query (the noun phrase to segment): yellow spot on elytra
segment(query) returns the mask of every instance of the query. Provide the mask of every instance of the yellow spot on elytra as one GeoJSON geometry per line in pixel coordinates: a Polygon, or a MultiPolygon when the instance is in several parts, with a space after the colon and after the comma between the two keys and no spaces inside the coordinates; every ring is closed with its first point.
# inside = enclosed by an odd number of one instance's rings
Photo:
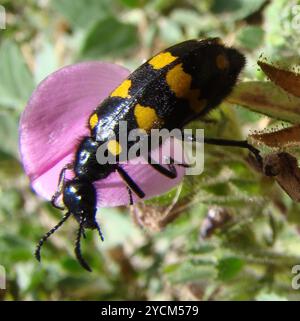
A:
{"type": "Polygon", "coordinates": [[[167,83],[172,91],[174,92],[177,97],[182,98],[186,98],[190,90],[192,79],[192,78],[189,74],[185,73],[182,67],[182,64],[178,64],[167,72],[166,79],[167,83]]]}
{"type": "Polygon", "coordinates": [[[191,89],[192,79],[191,75],[185,72],[182,67],[182,64],[178,64],[167,72],[166,81],[170,88],[173,93],[179,98],[184,98],[188,100],[190,105],[190,108],[197,113],[201,112],[205,108],[207,101],[204,99],[200,99],[200,95],[201,93],[199,89],[191,89]]]}
{"type": "Polygon", "coordinates": [[[112,92],[110,96],[113,97],[130,98],[129,91],[130,88],[132,83],[131,84],[131,80],[127,79],[128,80],[123,81],[120,86],[119,86],[112,92]]]}
{"type": "Polygon", "coordinates": [[[89,120],[89,124],[91,129],[94,129],[98,122],[98,116],[95,112],[94,114],[92,114],[89,120]]]}
{"type": "Polygon", "coordinates": [[[144,130],[147,132],[154,128],[159,128],[162,124],[162,119],[158,117],[154,108],[150,107],[146,107],[139,104],[138,103],[135,107],[134,112],[137,124],[139,128],[144,130]]]}
{"type": "Polygon", "coordinates": [[[166,66],[171,63],[178,58],[174,56],[169,52],[162,52],[150,59],[148,63],[155,69],[160,69],[166,66]]]}
{"type": "Polygon", "coordinates": [[[216,62],[217,68],[223,70],[229,67],[229,62],[227,58],[224,54],[218,54],[216,58],[216,62]]]}
{"type": "Polygon", "coordinates": [[[107,145],[108,150],[111,154],[115,156],[119,155],[122,151],[122,147],[119,142],[118,142],[115,140],[110,140],[107,145]]]}

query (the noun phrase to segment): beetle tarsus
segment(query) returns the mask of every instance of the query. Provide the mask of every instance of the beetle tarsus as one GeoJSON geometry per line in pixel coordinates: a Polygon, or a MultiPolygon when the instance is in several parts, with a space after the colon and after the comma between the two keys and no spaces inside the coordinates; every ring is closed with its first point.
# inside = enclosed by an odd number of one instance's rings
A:
{"type": "Polygon", "coordinates": [[[75,254],[78,261],[83,268],[90,272],[92,272],[92,270],[88,264],[84,259],[81,252],[81,238],[83,230],[83,225],[84,221],[83,218],[81,218],[79,227],[76,240],[75,247],[75,254]]]}
{"type": "Polygon", "coordinates": [[[104,236],[99,224],[95,221],[95,225],[99,235],[102,242],[104,241],[104,236]]]}

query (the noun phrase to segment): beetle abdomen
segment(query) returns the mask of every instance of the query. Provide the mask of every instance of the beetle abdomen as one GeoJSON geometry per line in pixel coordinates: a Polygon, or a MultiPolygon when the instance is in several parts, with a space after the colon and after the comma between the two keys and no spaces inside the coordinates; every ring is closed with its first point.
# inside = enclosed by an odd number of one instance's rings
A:
{"type": "Polygon", "coordinates": [[[204,41],[191,40],[178,44],[163,51],[150,59],[136,70],[112,92],[108,98],[97,108],[90,118],[89,123],[92,134],[98,142],[108,140],[111,134],[116,134],[119,121],[124,120],[128,122],[128,130],[139,128],[149,132],[154,128],[165,128],[170,129],[184,126],[187,122],[206,113],[221,102],[231,91],[245,62],[244,56],[234,49],[225,47],[215,39],[202,40],[204,41]]]}

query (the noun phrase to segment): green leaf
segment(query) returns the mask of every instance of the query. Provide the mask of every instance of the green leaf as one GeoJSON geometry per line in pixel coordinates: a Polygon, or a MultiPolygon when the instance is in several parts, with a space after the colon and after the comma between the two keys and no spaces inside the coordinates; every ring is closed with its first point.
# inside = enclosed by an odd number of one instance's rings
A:
{"type": "Polygon", "coordinates": [[[250,0],[252,1],[244,0],[230,0],[232,1],[224,0],[214,0],[213,4],[211,9],[213,13],[218,14],[225,14],[223,13],[231,14],[234,19],[238,20],[242,19],[259,10],[265,1],[266,0],[250,0]]]}
{"type": "Polygon", "coordinates": [[[181,41],[183,36],[182,31],[179,24],[171,20],[167,19],[165,20],[164,20],[160,27],[160,36],[161,38],[165,43],[170,45],[181,41]]]}
{"type": "Polygon", "coordinates": [[[18,158],[18,125],[15,117],[11,114],[7,112],[1,112],[0,115],[0,142],[1,160],[6,161],[8,156],[12,156],[16,158],[18,158]]]}
{"type": "Polygon", "coordinates": [[[166,11],[172,7],[178,0],[152,0],[150,1],[148,0],[149,6],[150,7],[154,10],[159,12],[163,12],[166,11]]]}
{"type": "Polygon", "coordinates": [[[198,38],[200,34],[204,34],[207,36],[213,36],[213,34],[220,36],[219,32],[217,30],[216,25],[218,22],[218,17],[214,15],[207,14],[201,15],[201,19],[199,19],[199,12],[189,9],[178,8],[174,8],[174,9],[170,15],[171,20],[177,23],[183,30],[186,38],[198,38]]]}
{"type": "Polygon", "coordinates": [[[23,56],[21,52],[16,43],[9,40],[5,40],[0,47],[0,73],[1,77],[0,86],[0,105],[1,105],[7,108],[13,108],[18,110],[22,110],[25,104],[29,98],[34,88],[34,84],[32,76],[26,64],[23,56]]]}
{"type": "Polygon", "coordinates": [[[186,26],[185,27],[192,25],[194,27],[192,28],[197,28],[202,25],[202,19],[199,19],[199,15],[196,11],[188,9],[181,9],[175,8],[170,15],[172,20],[182,26],[186,26]]]}
{"type": "Polygon", "coordinates": [[[225,195],[225,196],[229,194],[229,192],[228,183],[226,182],[218,183],[211,185],[207,186],[203,186],[202,188],[212,194],[220,196],[225,195]]]}
{"type": "Polygon", "coordinates": [[[241,46],[242,46],[248,49],[254,49],[260,46],[262,43],[264,35],[264,32],[262,28],[257,26],[247,26],[243,28],[242,28],[237,35],[237,40],[240,42],[241,46]]]}
{"type": "Polygon", "coordinates": [[[82,58],[90,58],[109,57],[114,56],[114,57],[123,55],[124,53],[138,44],[137,28],[134,25],[123,23],[119,21],[112,17],[108,17],[104,19],[97,22],[91,29],[88,33],[83,43],[80,54],[82,58]]]}
{"type": "Polygon", "coordinates": [[[235,277],[242,269],[244,265],[244,261],[239,258],[235,257],[229,257],[227,258],[223,258],[219,261],[217,266],[218,272],[218,278],[223,281],[226,281],[231,279],[235,277]]]}
{"type": "Polygon", "coordinates": [[[230,103],[240,105],[249,109],[274,118],[294,123],[300,123],[300,98],[289,95],[278,87],[270,82],[249,81],[238,84],[234,89],[231,95],[226,99],[230,103]]]}
{"type": "Polygon", "coordinates": [[[52,0],[51,4],[52,4],[54,8],[62,14],[74,28],[83,28],[85,29],[90,26],[98,20],[103,18],[110,14],[112,5],[110,0],[78,0],[74,1],[68,0],[52,0]]]}
{"type": "Polygon", "coordinates": [[[0,178],[1,180],[5,178],[19,178],[21,174],[23,174],[24,171],[20,163],[15,157],[0,150],[0,178]]]}
{"type": "Polygon", "coordinates": [[[133,239],[141,237],[140,232],[133,223],[130,216],[128,212],[122,213],[116,209],[112,208],[106,209],[101,209],[99,212],[99,218],[105,237],[105,242],[102,244],[100,244],[100,248],[109,248],[118,245],[123,244],[129,240],[129,239],[133,239]]]}
{"type": "Polygon", "coordinates": [[[35,83],[37,84],[44,79],[49,75],[58,69],[59,65],[58,59],[55,51],[55,47],[50,43],[49,42],[45,42],[41,47],[39,51],[37,52],[36,57],[34,73],[35,83]]]}
{"type": "Polygon", "coordinates": [[[174,284],[177,283],[184,283],[194,281],[202,280],[206,280],[215,278],[216,274],[215,268],[211,264],[203,265],[197,265],[190,262],[185,262],[180,264],[177,263],[169,265],[164,268],[164,272],[170,282],[174,284]]]}
{"type": "Polygon", "coordinates": [[[230,182],[238,191],[243,192],[249,193],[251,195],[258,195],[261,191],[258,184],[257,185],[257,181],[253,180],[239,179],[232,179],[230,182]]]}
{"type": "Polygon", "coordinates": [[[288,301],[288,299],[287,298],[272,292],[271,293],[265,292],[261,292],[256,296],[256,300],[259,301],[288,301]]]}
{"type": "Polygon", "coordinates": [[[140,0],[119,0],[120,2],[121,3],[126,6],[130,8],[140,7],[139,6],[141,5],[142,1],[140,0]]]}

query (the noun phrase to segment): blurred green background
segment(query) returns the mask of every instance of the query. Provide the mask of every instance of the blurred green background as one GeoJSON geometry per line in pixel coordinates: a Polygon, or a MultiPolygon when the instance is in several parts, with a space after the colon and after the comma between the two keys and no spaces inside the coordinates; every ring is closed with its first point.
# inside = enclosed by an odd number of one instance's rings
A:
{"type": "MultiPolygon", "coordinates": [[[[67,64],[89,59],[116,62],[133,70],[145,59],[165,47],[190,38],[220,37],[227,43],[240,49],[247,56],[247,66],[240,79],[261,80],[265,77],[256,65],[261,54],[270,61],[299,64],[300,7],[298,1],[229,0],[58,0],[0,1],[6,12],[6,29],[0,30],[0,264],[5,267],[7,275],[7,291],[0,290],[1,300],[149,300],[153,299],[180,300],[300,300],[300,290],[292,289],[292,266],[300,263],[300,208],[278,186],[274,181],[255,172],[246,160],[247,154],[238,150],[213,147],[206,147],[204,173],[197,177],[187,177],[179,188],[137,207],[144,225],[143,229],[137,226],[126,207],[99,210],[106,240],[102,245],[95,233],[89,232],[82,245],[84,255],[93,268],[93,273],[85,272],[74,259],[73,246],[77,224],[71,221],[64,225],[43,248],[43,261],[40,265],[32,256],[38,239],[61,218],[62,213],[55,210],[31,191],[27,177],[23,173],[18,152],[18,120],[35,86],[48,74],[67,64]],[[219,228],[208,229],[208,211],[220,214],[219,228]]],[[[241,107],[224,104],[209,115],[209,121],[193,125],[204,129],[207,136],[244,139],[252,131],[281,123],[241,107]]]]}

